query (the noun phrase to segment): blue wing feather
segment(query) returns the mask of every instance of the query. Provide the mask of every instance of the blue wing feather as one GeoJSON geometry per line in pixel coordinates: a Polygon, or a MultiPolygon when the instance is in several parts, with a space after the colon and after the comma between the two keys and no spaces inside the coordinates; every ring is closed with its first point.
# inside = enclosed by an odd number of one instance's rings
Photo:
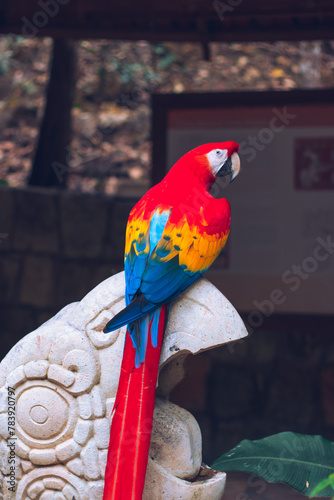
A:
{"type": "Polygon", "coordinates": [[[172,210],[166,210],[162,212],[156,211],[153,215],[151,221],[149,232],[149,241],[150,245],[149,256],[151,255],[157,244],[161,240],[164,229],[169,218],[172,210]]]}
{"type": "Polygon", "coordinates": [[[161,308],[158,305],[171,301],[181,293],[200,276],[201,272],[189,272],[180,264],[178,255],[166,260],[165,258],[171,252],[167,245],[160,245],[159,253],[154,253],[155,258],[151,257],[162,237],[166,225],[171,213],[171,209],[163,211],[157,209],[153,214],[146,233],[134,238],[128,253],[125,257],[126,303],[127,307],[111,320],[106,327],[104,331],[111,331],[128,323],[130,333],[136,352],[136,367],[144,361],[148,338],[148,332],[151,331],[151,337],[152,345],[157,346],[158,327],[161,308]],[[158,258],[164,257],[163,261],[158,258]]]}

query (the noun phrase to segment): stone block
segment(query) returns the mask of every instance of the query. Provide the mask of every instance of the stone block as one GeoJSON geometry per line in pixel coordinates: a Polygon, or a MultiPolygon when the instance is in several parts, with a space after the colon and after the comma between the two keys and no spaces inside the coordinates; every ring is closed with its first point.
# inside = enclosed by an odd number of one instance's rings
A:
{"type": "Polygon", "coordinates": [[[3,386],[0,390],[0,413],[2,413],[7,412],[8,406],[8,388],[4,387],[3,386]]]}
{"type": "Polygon", "coordinates": [[[54,264],[52,259],[48,257],[27,256],[24,262],[22,281],[20,293],[20,302],[23,304],[27,304],[39,307],[44,307],[51,306],[53,298],[54,268],[54,264]]]}
{"type": "Polygon", "coordinates": [[[38,495],[44,491],[45,489],[45,488],[42,481],[36,481],[30,488],[29,486],[28,492],[29,496],[33,499],[36,499],[38,495]]]}
{"type": "Polygon", "coordinates": [[[46,489],[56,490],[61,491],[64,487],[66,483],[62,480],[63,479],[52,477],[48,477],[50,478],[45,478],[43,481],[43,483],[46,489]]]}
{"type": "MultiPolygon", "coordinates": [[[[94,268],[93,273],[93,279],[92,286],[96,286],[103,281],[109,277],[117,272],[121,271],[121,269],[117,270],[113,267],[111,263],[107,264],[100,265],[94,268]]],[[[111,254],[110,252],[109,259],[111,258],[111,254]]]]}
{"type": "Polygon", "coordinates": [[[68,387],[72,385],[75,379],[75,377],[74,373],[57,364],[51,364],[48,370],[48,379],[50,380],[58,383],[65,387],[68,387]]]}
{"type": "Polygon", "coordinates": [[[58,460],[62,462],[67,461],[75,457],[80,452],[81,448],[72,438],[62,443],[57,446],[55,452],[58,460]]]}
{"type": "Polygon", "coordinates": [[[34,467],[32,463],[28,460],[21,460],[21,464],[23,472],[23,474],[28,474],[34,467]]]}
{"type": "Polygon", "coordinates": [[[7,386],[12,387],[10,388],[15,388],[26,380],[26,377],[23,366],[20,366],[15,369],[8,375],[6,380],[7,382],[7,386]]]}
{"type": "Polygon", "coordinates": [[[97,386],[94,386],[91,392],[93,410],[95,417],[103,417],[105,414],[106,409],[105,396],[100,386],[96,385],[97,386]]]}
{"type": "Polygon", "coordinates": [[[327,425],[334,426],[334,396],[333,398],[334,390],[334,367],[330,367],[322,371],[322,403],[323,409],[325,416],[325,420],[327,425]]]}
{"type": "Polygon", "coordinates": [[[93,422],[89,420],[85,420],[79,419],[76,425],[74,433],[73,438],[78,444],[82,446],[85,445],[89,438],[92,437],[93,431],[93,422]]]}
{"type": "Polygon", "coordinates": [[[29,458],[32,463],[36,465],[48,465],[53,464],[57,462],[55,450],[53,449],[34,449],[30,451],[29,458]]]}
{"type": "Polygon", "coordinates": [[[315,410],[314,399],[314,389],[315,381],[313,373],[307,369],[300,369],[297,364],[290,365],[283,359],[278,365],[273,382],[269,389],[268,405],[266,409],[266,413],[270,419],[275,419],[284,423],[286,428],[294,428],[299,425],[302,428],[309,424],[312,420],[315,410]]]}
{"type": "Polygon", "coordinates": [[[110,427],[109,422],[107,418],[99,418],[94,420],[94,437],[96,444],[99,449],[106,449],[108,448],[110,427]]]}
{"type": "MultiPolygon", "coordinates": [[[[0,281],[1,285],[0,290],[0,300],[3,302],[14,301],[19,269],[19,259],[14,257],[8,256],[0,256],[0,281]]],[[[0,248],[1,246],[1,234],[0,236],[0,248]]]]}
{"type": "Polygon", "coordinates": [[[91,272],[90,266],[82,263],[69,262],[65,262],[61,264],[58,275],[56,297],[57,295],[57,304],[61,307],[67,304],[81,299],[86,294],[89,289],[89,280],[91,272]]]}
{"type": "Polygon", "coordinates": [[[88,483],[89,498],[92,500],[102,500],[103,496],[104,482],[102,481],[96,481],[88,483]]]}
{"type": "Polygon", "coordinates": [[[25,191],[17,191],[15,194],[15,232],[13,240],[13,245],[15,249],[22,251],[32,251],[52,254],[56,254],[59,250],[58,219],[57,207],[56,205],[57,195],[44,190],[27,190],[25,191]]]}
{"type": "Polygon", "coordinates": [[[4,187],[0,187],[0,252],[6,251],[10,248],[10,244],[12,240],[14,223],[13,224],[14,208],[14,202],[13,198],[14,194],[14,190],[4,187]]]}
{"type": "Polygon", "coordinates": [[[128,217],[130,212],[134,206],[137,200],[114,200],[112,207],[110,222],[108,226],[109,236],[111,243],[112,255],[113,261],[118,262],[123,262],[124,256],[124,236],[128,217]]]}
{"type": "Polygon", "coordinates": [[[92,418],[93,415],[92,404],[91,396],[88,394],[83,394],[77,398],[77,400],[79,412],[80,417],[85,420],[92,418]]]}
{"type": "Polygon", "coordinates": [[[33,379],[37,379],[46,378],[46,376],[47,370],[49,366],[49,362],[45,360],[33,360],[29,362],[24,366],[24,371],[27,378],[33,379]]]}
{"type": "Polygon", "coordinates": [[[68,469],[76,475],[80,477],[84,476],[83,475],[83,467],[81,459],[77,458],[76,458],[72,460],[68,462],[67,461],[67,465],[68,469]]]}
{"type": "Polygon", "coordinates": [[[6,439],[10,438],[10,432],[8,428],[8,415],[7,413],[3,413],[1,414],[0,415],[0,435],[2,438],[8,440],[6,439]]]}
{"type": "Polygon", "coordinates": [[[86,479],[91,480],[95,480],[99,479],[100,475],[100,471],[98,459],[98,450],[94,439],[91,439],[86,446],[82,449],[81,453],[81,457],[84,469],[84,475],[86,479]]]}
{"type": "Polygon", "coordinates": [[[99,450],[99,461],[101,477],[104,478],[107,461],[108,451],[109,450],[105,449],[103,450],[99,450]]]}
{"type": "Polygon", "coordinates": [[[0,317],[1,315],[0,328],[1,341],[0,346],[0,358],[2,359],[13,346],[29,331],[34,330],[37,326],[35,319],[33,308],[29,307],[13,307],[6,305],[2,305],[0,308],[0,317]]]}
{"type": "Polygon", "coordinates": [[[88,196],[72,196],[63,195],[60,200],[61,227],[63,246],[63,252],[66,257],[72,257],[95,258],[101,255],[103,243],[105,239],[107,224],[107,200],[97,198],[88,196]]]}
{"type": "Polygon", "coordinates": [[[25,444],[21,441],[18,441],[17,444],[16,448],[16,452],[18,456],[24,459],[28,459],[29,458],[30,448],[25,444]]]}
{"type": "Polygon", "coordinates": [[[217,364],[213,369],[208,380],[208,396],[212,404],[212,410],[213,414],[217,420],[235,418],[243,415],[245,416],[251,413],[255,400],[255,384],[250,371],[242,368],[232,366],[226,367],[217,364]]]}

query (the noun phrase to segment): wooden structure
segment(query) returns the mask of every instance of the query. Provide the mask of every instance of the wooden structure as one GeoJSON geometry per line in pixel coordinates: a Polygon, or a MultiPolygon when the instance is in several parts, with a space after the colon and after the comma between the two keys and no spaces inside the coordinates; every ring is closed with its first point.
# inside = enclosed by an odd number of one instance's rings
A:
{"type": "Polygon", "coordinates": [[[0,33],[13,33],[31,37],[36,36],[66,37],[79,39],[94,38],[164,41],[195,41],[205,43],[216,41],[255,41],[332,39],[334,30],[334,2],[330,0],[265,0],[261,3],[257,0],[117,0],[110,1],[101,0],[0,0],[0,33]]]}

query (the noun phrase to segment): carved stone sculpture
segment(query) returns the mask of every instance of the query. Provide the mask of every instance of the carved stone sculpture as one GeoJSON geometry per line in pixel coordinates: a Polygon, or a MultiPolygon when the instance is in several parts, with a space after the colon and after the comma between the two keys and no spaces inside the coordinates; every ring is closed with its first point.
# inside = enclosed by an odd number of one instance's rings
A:
{"type": "MultiPolygon", "coordinates": [[[[79,302],[68,305],[54,317],[16,344],[0,364],[0,477],[3,500],[73,500],[102,500],[111,415],[119,375],[125,328],[105,335],[102,330],[109,319],[124,307],[124,274],[120,273],[101,283],[79,302]]],[[[222,497],[226,474],[209,472],[201,463],[201,433],[197,423],[190,413],[166,400],[171,390],[184,376],[183,362],[189,353],[194,354],[246,336],[247,332],[237,312],[218,290],[205,279],[201,279],[173,303],[162,350],[156,406],[144,495],[144,500],[189,500],[194,499],[217,500],[222,497]]]]}

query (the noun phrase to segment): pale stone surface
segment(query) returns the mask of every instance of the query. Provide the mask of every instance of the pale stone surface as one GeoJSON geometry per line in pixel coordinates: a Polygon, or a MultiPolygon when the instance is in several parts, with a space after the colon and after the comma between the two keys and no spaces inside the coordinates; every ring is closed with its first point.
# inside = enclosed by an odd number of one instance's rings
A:
{"type": "Polygon", "coordinates": [[[0,391],[0,413],[7,412],[8,408],[8,391],[7,387],[2,387],[0,391]]]}
{"type": "Polygon", "coordinates": [[[77,458],[75,458],[67,463],[67,467],[70,471],[77,475],[77,476],[82,477],[84,472],[82,463],[81,459],[77,458]]]}
{"type": "Polygon", "coordinates": [[[51,477],[49,478],[45,478],[43,481],[43,485],[44,485],[46,489],[50,489],[62,491],[66,483],[61,479],[59,478],[51,477]]]}
{"type": "Polygon", "coordinates": [[[55,450],[53,449],[34,449],[30,451],[29,456],[29,460],[30,460],[32,464],[39,465],[49,465],[53,464],[57,462],[55,450]]]}
{"type": "Polygon", "coordinates": [[[46,489],[45,488],[43,482],[44,481],[37,481],[28,489],[28,493],[31,498],[34,499],[42,492],[46,489]]]}
{"type": "Polygon", "coordinates": [[[61,444],[59,444],[56,448],[56,455],[59,461],[64,462],[65,462],[71,459],[79,453],[81,449],[80,445],[73,440],[75,439],[71,439],[61,444]]]}
{"type": "Polygon", "coordinates": [[[59,365],[53,364],[49,367],[48,374],[48,379],[52,381],[57,382],[64,386],[64,387],[68,387],[73,384],[75,378],[74,373],[66,369],[59,365]]]}
{"type": "Polygon", "coordinates": [[[204,479],[203,481],[189,482],[176,477],[171,474],[163,467],[149,458],[148,467],[143,497],[143,500],[221,500],[225,485],[226,477],[225,473],[219,472],[209,479],[204,479]]]}
{"type": "Polygon", "coordinates": [[[66,467],[62,466],[53,466],[49,467],[38,468],[33,470],[24,476],[18,485],[16,495],[6,497],[6,500],[12,498],[16,500],[20,499],[24,500],[28,500],[30,496],[28,492],[37,483],[39,491],[38,494],[40,499],[47,491],[51,491],[52,495],[60,490],[47,490],[43,483],[43,479],[48,478],[59,479],[63,481],[65,485],[62,490],[63,497],[67,500],[72,500],[74,495],[75,499],[85,500],[89,500],[88,490],[86,482],[68,471],[66,467]],[[39,489],[40,484],[43,485],[42,489],[39,489]]]}
{"type": "Polygon", "coordinates": [[[22,460],[21,458],[21,463],[22,469],[24,474],[26,474],[31,471],[34,467],[32,463],[31,462],[27,460],[22,460]]]}
{"type": "Polygon", "coordinates": [[[201,458],[202,442],[200,429],[194,417],[188,412],[176,405],[160,399],[156,399],[156,403],[154,411],[154,421],[150,449],[150,457],[161,465],[175,476],[184,479],[190,480],[196,477],[200,469],[201,463],[201,458]]]}
{"type": "Polygon", "coordinates": [[[77,422],[73,437],[76,442],[80,445],[85,445],[88,440],[92,435],[93,429],[93,425],[92,421],[87,420],[83,420],[79,418],[78,422],[77,422]]]}
{"type": "Polygon", "coordinates": [[[0,434],[3,439],[8,439],[10,436],[10,432],[8,426],[8,416],[6,413],[2,413],[1,415],[0,413],[0,434]]]}
{"type": "Polygon", "coordinates": [[[90,419],[93,415],[91,400],[91,399],[90,395],[86,394],[82,395],[77,398],[79,410],[79,414],[82,419],[90,419]]]}
{"type": "Polygon", "coordinates": [[[101,477],[104,478],[105,474],[105,470],[107,462],[107,458],[108,450],[106,449],[102,450],[99,450],[99,463],[100,467],[101,477]]]}
{"type": "Polygon", "coordinates": [[[39,379],[44,378],[46,378],[47,372],[49,365],[48,361],[42,360],[33,360],[35,361],[28,362],[24,367],[24,371],[27,378],[35,379],[35,378],[39,379]]]}
{"type": "Polygon", "coordinates": [[[103,495],[104,481],[100,481],[102,480],[88,483],[88,489],[90,497],[88,497],[92,500],[98,499],[103,497],[103,495]]]}
{"type": "Polygon", "coordinates": [[[91,392],[92,399],[92,403],[94,415],[96,417],[103,417],[105,414],[106,406],[105,401],[105,397],[100,387],[101,386],[94,386],[91,392]]]}
{"type": "Polygon", "coordinates": [[[14,389],[20,384],[27,379],[26,378],[26,377],[23,366],[20,366],[16,368],[7,376],[7,387],[14,388],[14,389]]]}
{"type": "Polygon", "coordinates": [[[18,456],[24,459],[28,459],[29,458],[30,448],[25,444],[21,441],[19,440],[16,447],[15,451],[18,456]]]}
{"type": "Polygon", "coordinates": [[[98,449],[104,449],[108,448],[109,441],[108,437],[109,429],[109,422],[107,418],[102,418],[94,420],[94,438],[98,449]]]}
{"type": "Polygon", "coordinates": [[[100,475],[99,465],[98,460],[98,449],[94,439],[91,439],[87,445],[83,449],[81,452],[81,457],[84,469],[84,474],[85,478],[90,480],[99,479],[100,475]]]}
{"type": "MultiPolygon", "coordinates": [[[[0,364],[0,430],[4,434],[7,415],[7,386],[15,387],[16,421],[15,427],[17,466],[21,456],[23,460],[17,475],[17,493],[10,493],[6,486],[4,474],[8,473],[8,449],[4,436],[0,438],[0,478],[5,495],[3,500],[52,499],[102,500],[103,484],[112,409],[117,387],[124,340],[125,328],[107,334],[103,334],[103,328],[109,319],[124,307],[124,273],[120,273],[101,283],[80,302],[68,305],[53,318],[18,342],[0,364]]],[[[201,469],[201,435],[197,422],[188,412],[162,399],[157,399],[151,445],[149,461],[143,500],[219,500],[224,489],[225,475],[219,472],[209,479],[191,482],[201,469]]],[[[197,353],[246,336],[246,330],[236,311],[214,286],[202,279],[173,303],[163,345],[159,381],[159,395],[165,399],[173,387],[185,376],[183,362],[189,353],[197,353]]]]}

